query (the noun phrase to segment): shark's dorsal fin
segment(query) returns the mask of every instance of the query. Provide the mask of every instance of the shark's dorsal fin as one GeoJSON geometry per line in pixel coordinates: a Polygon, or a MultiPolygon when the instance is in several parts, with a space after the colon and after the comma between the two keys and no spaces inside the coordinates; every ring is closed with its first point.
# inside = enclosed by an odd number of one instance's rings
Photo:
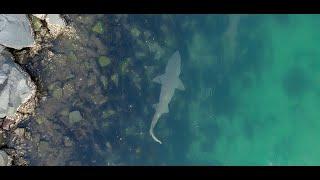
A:
{"type": "Polygon", "coordinates": [[[162,84],[163,81],[164,83],[165,76],[163,75],[158,75],[160,76],[156,76],[152,81],[157,83],[162,84]]]}
{"type": "Polygon", "coordinates": [[[177,89],[181,90],[185,90],[185,88],[181,80],[179,79],[178,78],[177,89]]]}

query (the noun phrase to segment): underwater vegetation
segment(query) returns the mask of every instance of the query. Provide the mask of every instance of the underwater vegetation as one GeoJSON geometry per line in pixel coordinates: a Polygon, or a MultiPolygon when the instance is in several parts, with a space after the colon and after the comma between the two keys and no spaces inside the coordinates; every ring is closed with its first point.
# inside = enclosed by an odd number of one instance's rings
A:
{"type": "MultiPolygon", "coordinates": [[[[32,165],[110,165],[133,164],[160,164],[165,162],[149,154],[157,154],[160,149],[153,143],[148,131],[151,122],[152,110],[151,104],[155,103],[157,97],[154,92],[157,88],[151,81],[163,68],[158,65],[165,64],[169,55],[173,52],[175,40],[170,40],[170,44],[160,37],[174,33],[170,28],[171,21],[161,16],[95,15],[69,15],[72,25],[77,31],[77,38],[58,37],[52,45],[42,50],[37,57],[28,60],[25,65],[41,85],[40,93],[42,97],[34,116],[30,117],[27,125],[30,129],[32,138],[31,147],[32,151],[26,154],[32,165]],[[156,28],[154,21],[162,21],[164,30],[159,32],[153,32],[156,28]],[[50,56],[51,52],[55,56],[50,56]]],[[[162,136],[168,138],[166,131],[162,136]]]]}

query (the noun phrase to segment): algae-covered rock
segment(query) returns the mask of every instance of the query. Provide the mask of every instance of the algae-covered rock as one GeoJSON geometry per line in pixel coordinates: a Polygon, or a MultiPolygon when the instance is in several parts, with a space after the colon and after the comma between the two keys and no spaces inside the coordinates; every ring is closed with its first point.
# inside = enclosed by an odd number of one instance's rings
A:
{"type": "Polygon", "coordinates": [[[105,67],[109,65],[111,62],[110,58],[109,58],[105,56],[100,56],[98,60],[99,64],[101,67],[105,67]]]}
{"type": "Polygon", "coordinates": [[[75,56],[74,52],[70,52],[67,57],[67,60],[73,62],[75,62],[77,59],[76,54],[75,56]]]}
{"type": "Polygon", "coordinates": [[[130,31],[131,35],[134,37],[139,37],[141,33],[139,29],[137,27],[133,27],[130,31]]]}
{"type": "Polygon", "coordinates": [[[43,116],[37,116],[36,119],[35,119],[38,124],[43,124],[46,120],[47,119],[43,116]]]}
{"type": "Polygon", "coordinates": [[[81,113],[78,111],[73,111],[69,113],[69,122],[73,124],[79,122],[83,119],[81,113]]]}
{"type": "Polygon", "coordinates": [[[100,78],[100,80],[102,83],[104,88],[107,89],[108,87],[108,78],[102,75],[100,78]]]}
{"type": "Polygon", "coordinates": [[[63,92],[62,88],[58,87],[54,89],[53,88],[52,95],[53,97],[57,99],[61,99],[63,94],[63,92]]]}
{"type": "Polygon", "coordinates": [[[140,86],[141,80],[141,79],[139,75],[137,73],[133,72],[132,71],[131,75],[130,75],[135,86],[137,88],[140,90],[141,90],[141,84],[140,86]]]}
{"type": "Polygon", "coordinates": [[[111,116],[115,114],[115,111],[110,109],[108,110],[103,111],[103,115],[102,115],[104,119],[106,119],[111,116]]]}
{"type": "Polygon", "coordinates": [[[48,90],[50,91],[53,91],[55,88],[60,87],[62,83],[59,81],[55,81],[57,82],[52,83],[48,86],[48,90]]]}
{"type": "Polygon", "coordinates": [[[148,46],[150,52],[154,53],[154,58],[155,60],[159,60],[164,54],[164,51],[157,42],[150,42],[152,43],[147,43],[147,47],[148,46]]]}
{"type": "Polygon", "coordinates": [[[66,82],[68,83],[65,83],[62,89],[63,89],[63,93],[64,97],[69,97],[75,93],[75,89],[71,82],[66,82]]]}
{"type": "Polygon", "coordinates": [[[106,96],[104,96],[100,94],[93,94],[92,96],[91,94],[91,99],[94,104],[99,105],[100,105],[108,101],[108,97],[106,96]]]}
{"type": "Polygon", "coordinates": [[[42,24],[41,20],[37,18],[32,18],[32,22],[33,30],[36,31],[36,32],[41,30],[42,24]]]}
{"type": "Polygon", "coordinates": [[[135,152],[137,155],[141,154],[141,148],[139,147],[138,146],[135,150],[135,152]]]}
{"type": "Polygon", "coordinates": [[[129,72],[128,67],[131,59],[130,58],[126,58],[120,65],[120,71],[123,76],[124,74],[129,72]]]}
{"type": "Polygon", "coordinates": [[[97,22],[92,28],[92,31],[99,34],[103,34],[104,31],[103,26],[101,22],[97,22]]]}
{"type": "Polygon", "coordinates": [[[113,74],[111,77],[111,79],[116,86],[118,86],[118,74],[113,74]]]}
{"type": "Polygon", "coordinates": [[[34,16],[38,18],[39,19],[44,20],[45,19],[47,14],[31,14],[34,16]]]}
{"type": "Polygon", "coordinates": [[[102,128],[106,129],[110,127],[110,125],[108,121],[103,121],[102,124],[102,128]]]}

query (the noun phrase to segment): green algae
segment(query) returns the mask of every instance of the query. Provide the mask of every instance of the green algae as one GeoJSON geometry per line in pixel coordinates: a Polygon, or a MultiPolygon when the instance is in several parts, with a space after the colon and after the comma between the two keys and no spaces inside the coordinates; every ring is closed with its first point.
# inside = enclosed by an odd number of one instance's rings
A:
{"type": "Polygon", "coordinates": [[[105,56],[100,56],[98,60],[99,64],[101,67],[105,67],[109,65],[111,62],[110,58],[109,58],[105,56]]]}
{"type": "Polygon", "coordinates": [[[98,34],[103,34],[104,32],[104,30],[102,22],[98,22],[92,27],[92,31],[98,34]]]}

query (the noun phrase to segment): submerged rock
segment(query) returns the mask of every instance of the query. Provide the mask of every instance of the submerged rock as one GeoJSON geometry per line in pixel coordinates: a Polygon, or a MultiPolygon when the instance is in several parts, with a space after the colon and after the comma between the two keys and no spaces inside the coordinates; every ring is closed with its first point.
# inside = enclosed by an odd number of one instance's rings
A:
{"type": "Polygon", "coordinates": [[[81,113],[78,111],[72,111],[71,113],[70,111],[69,118],[70,123],[74,124],[75,123],[79,122],[83,119],[81,113]]]}
{"type": "Polygon", "coordinates": [[[30,22],[26,15],[24,14],[0,14],[0,44],[4,46],[16,49],[21,49],[25,47],[30,47],[34,46],[35,43],[33,33],[30,22]]]}
{"type": "Polygon", "coordinates": [[[111,62],[111,61],[108,57],[104,56],[100,56],[98,60],[101,67],[105,67],[109,65],[111,62]]]}
{"type": "Polygon", "coordinates": [[[119,74],[113,74],[111,77],[111,79],[114,83],[117,87],[118,85],[118,80],[119,82],[118,75],[119,74]]]}
{"type": "Polygon", "coordinates": [[[41,20],[37,18],[32,18],[31,21],[33,30],[36,32],[40,32],[41,30],[42,25],[43,27],[41,20]]]}
{"type": "Polygon", "coordinates": [[[136,38],[140,36],[141,32],[140,31],[137,27],[135,27],[131,29],[130,32],[132,36],[136,38]]]}
{"type": "Polygon", "coordinates": [[[111,109],[103,111],[102,117],[105,119],[106,119],[115,114],[116,112],[114,110],[111,109]]]}
{"type": "Polygon", "coordinates": [[[103,26],[101,22],[97,22],[99,23],[96,23],[94,27],[93,26],[92,31],[98,34],[103,34],[104,31],[103,26]]]}
{"type": "Polygon", "coordinates": [[[8,51],[3,51],[0,55],[0,118],[8,117],[12,117],[16,113],[20,106],[28,101],[35,96],[36,90],[36,86],[32,81],[29,75],[25,72],[24,72],[22,68],[16,64],[14,62],[13,56],[8,51]]]}

